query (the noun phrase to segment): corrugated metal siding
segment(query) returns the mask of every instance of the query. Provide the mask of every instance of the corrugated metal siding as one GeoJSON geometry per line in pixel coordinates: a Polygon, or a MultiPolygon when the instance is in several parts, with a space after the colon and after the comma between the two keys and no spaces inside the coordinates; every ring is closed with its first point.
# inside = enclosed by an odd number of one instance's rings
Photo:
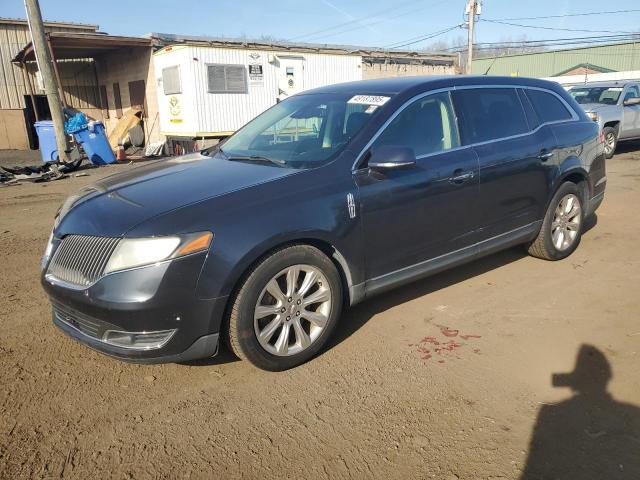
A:
{"type": "Polygon", "coordinates": [[[588,64],[616,71],[640,70],[640,42],[615,45],[598,46],[578,49],[560,50],[530,54],[478,59],[473,61],[472,70],[474,74],[483,74],[490,66],[489,75],[511,75],[537,77],[551,77],[580,64],[588,64]]]}
{"type": "Polygon", "coordinates": [[[338,83],[360,80],[362,79],[362,60],[360,56],[329,55],[311,54],[304,54],[305,63],[304,70],[304,86],[305,90],[338,83]]]}
{"type": "Polygon", "coordinates": [[[20,68],[12,64],[11,61],[21,48],[31,40],[27,29],[22,25],[0,24],[0,109],[21,109],[24,105],[23,96],[27,93],[25,87],[22,73],[20,68]]]}
{"type": "MultiPolygon", "coordinates": [[[[27,25],[20,24],[0,23],[0,109],[24,109],[24,96],[29,94],[21,68],[11,63],[14,56],[31,40],[27,25]]],[[[60,67],[62,82],[66,89],[70,89],[72,105],[77,108],[85,108],[95,100],[95,81],[92,66],[87,69],[87,61],[80,61],[84,66],[69,66],[70,62],[65,62],[60,67]]],[[[30,67],[29,72],[34,89],[34,93],[43,94],[43,90],[38,92],[35,77],[35,67],[30,67]]],[[[45,31],[78,31],[78,29],[69,29],[61,27],[47,27],[45,31]]],[[[90,27],[86,31],[93,31],[90,27]]]]}
{"type": "MultiPolygon", "coordinates": [[[[163,51],[155,55],[155,72],[158,85],[158,103],[160,111],[161,126],[164,133],[227,132],[234,131],[276,103],[278,96],[278,81],[279,69],[276,62],[269,63],[269,56],[277,56],[280,52],[268,51],[214,48],[193,46],[178,48],[169,52],[163,51]],[[260,63],[263,69],[263,81],[259,85],[249,80],[248,94],[216,94],[207,92],[206,64],[238,64],[247,66],[251,64],[260,63]],[[162,68],[181,64],[182,89],[183,93],[179,95],[164,95],[160,82],[162,68]],[[169,102],[170,97],[176,97],[181,105],[181,123],[170,123],[169,102]]],[[[293,54],[288,52],[279,54],[286,56],[304,57],[304,90],[330,84],[362,79],[361,57],[357,56],[313,54],[309,53],[293,54]]]]}

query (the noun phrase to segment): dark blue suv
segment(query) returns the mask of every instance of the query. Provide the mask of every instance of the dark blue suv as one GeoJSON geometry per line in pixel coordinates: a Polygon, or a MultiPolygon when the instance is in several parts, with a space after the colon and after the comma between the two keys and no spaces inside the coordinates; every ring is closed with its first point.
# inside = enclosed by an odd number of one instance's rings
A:
{"type": "Polygon", "coordinates": [[[408,77],[334,85],[296,95],[272,107],[212,150],[159,161],[103,180],[71,197],[60,208],[42,264],[42,283],[53,304],[53,321],[67,334],[100,351],[121,359],[145,363],[183,361],[215,355],[222,337],[236,355],[266,370],[283,370],[300,364],[319,352],[339,320],[343,308],[394,287],[517,244],[523,244],[533,256],[555,261],[570,255],[578,245],[585,220],[602,203],[606,182],[603,144],[596,125],[557,83],[521,78],[452,76],[435,78],[408,77]]]}

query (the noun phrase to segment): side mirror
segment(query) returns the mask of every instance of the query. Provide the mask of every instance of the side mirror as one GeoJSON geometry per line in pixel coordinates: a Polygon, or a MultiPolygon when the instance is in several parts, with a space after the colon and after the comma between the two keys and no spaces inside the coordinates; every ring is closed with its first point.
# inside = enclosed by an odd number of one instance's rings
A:
{"type": "Polygon", "coordinates": [[[371,157],[368,162],[368,167],[373,170],[379,171],[397,169],[404,169],[416,167],[416,157],[412,148],[400,146],[389,145],[379,147],[372,151],[371,157]]]}
{"type": "Polygon", "coordinates": [[[629,106],[640,105],[640,97],[633,97],[635,98],[630,98],[625,100],[623,103],[624,106],[629,106]]]}

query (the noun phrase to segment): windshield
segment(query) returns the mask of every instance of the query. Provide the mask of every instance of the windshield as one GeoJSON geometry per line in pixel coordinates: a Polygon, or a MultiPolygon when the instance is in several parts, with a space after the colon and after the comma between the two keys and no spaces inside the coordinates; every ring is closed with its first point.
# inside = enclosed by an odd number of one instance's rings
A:
{"type": "Polygon", "coordinates": [[[310,94],[294,96],[279,103],[253,120],[226,141],[222,146],[223,154],[229,159],[268,159],[280,164],[296,168],[307,168],[317,166],[328,161],[346,146],[350,139],[357,134],[389,98],[347,94],[310,94]]]}
{"type": "Polygon", "coordinates": [[[600,86],[598,87],[586,87],[572,88],[569,92],[572,97],[580,104],[600,104],[613,105],[617,104],[619,97],[623,90],[623,87],[612,87],[600,86]]]}

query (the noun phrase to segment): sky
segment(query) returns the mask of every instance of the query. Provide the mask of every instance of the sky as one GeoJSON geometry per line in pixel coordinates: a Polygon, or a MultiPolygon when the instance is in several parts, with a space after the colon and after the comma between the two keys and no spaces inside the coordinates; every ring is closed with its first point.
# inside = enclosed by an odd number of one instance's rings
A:
{"type": "MultiPolygon", "coordinates": [[[[39,0],[45,20],[68,21],[98,24],[101,31],[114,34],[138,36],[149,32],[249,38],[258,39],[262,37],[299,42],[342,44],[378,47],[389,47],[413,41],[417,38],[455,26],[463,22],[464,7],[467,0],[285,0],[271,1],[247,0],[112,0],[106,2],[80,2],[76,0],[39,0]]],[[[525,34],[529,40],[589,36],[593,33],[538,29],[483,22],[483,19],[500,19],[633,9],[640,9],[639,0],[619,0],[610,3],[599,0],[541,0],[524,2],[512,0],[484,0],[480,19],[476,31],[476,42],[502,41],[508,38],[518,40],[525,34]]],[[[640,31],[640,12],[631,13],[514,21],[518,24],[582,30],[640,31]]],[[[25,18],[23,0],[0,0],[0,16],[25,18]]],[[[466,29],[456,28],[445,34],[403,47],[409,49],[420,49],[439,40],[450,40],[467,35],[466,29]]]]}

